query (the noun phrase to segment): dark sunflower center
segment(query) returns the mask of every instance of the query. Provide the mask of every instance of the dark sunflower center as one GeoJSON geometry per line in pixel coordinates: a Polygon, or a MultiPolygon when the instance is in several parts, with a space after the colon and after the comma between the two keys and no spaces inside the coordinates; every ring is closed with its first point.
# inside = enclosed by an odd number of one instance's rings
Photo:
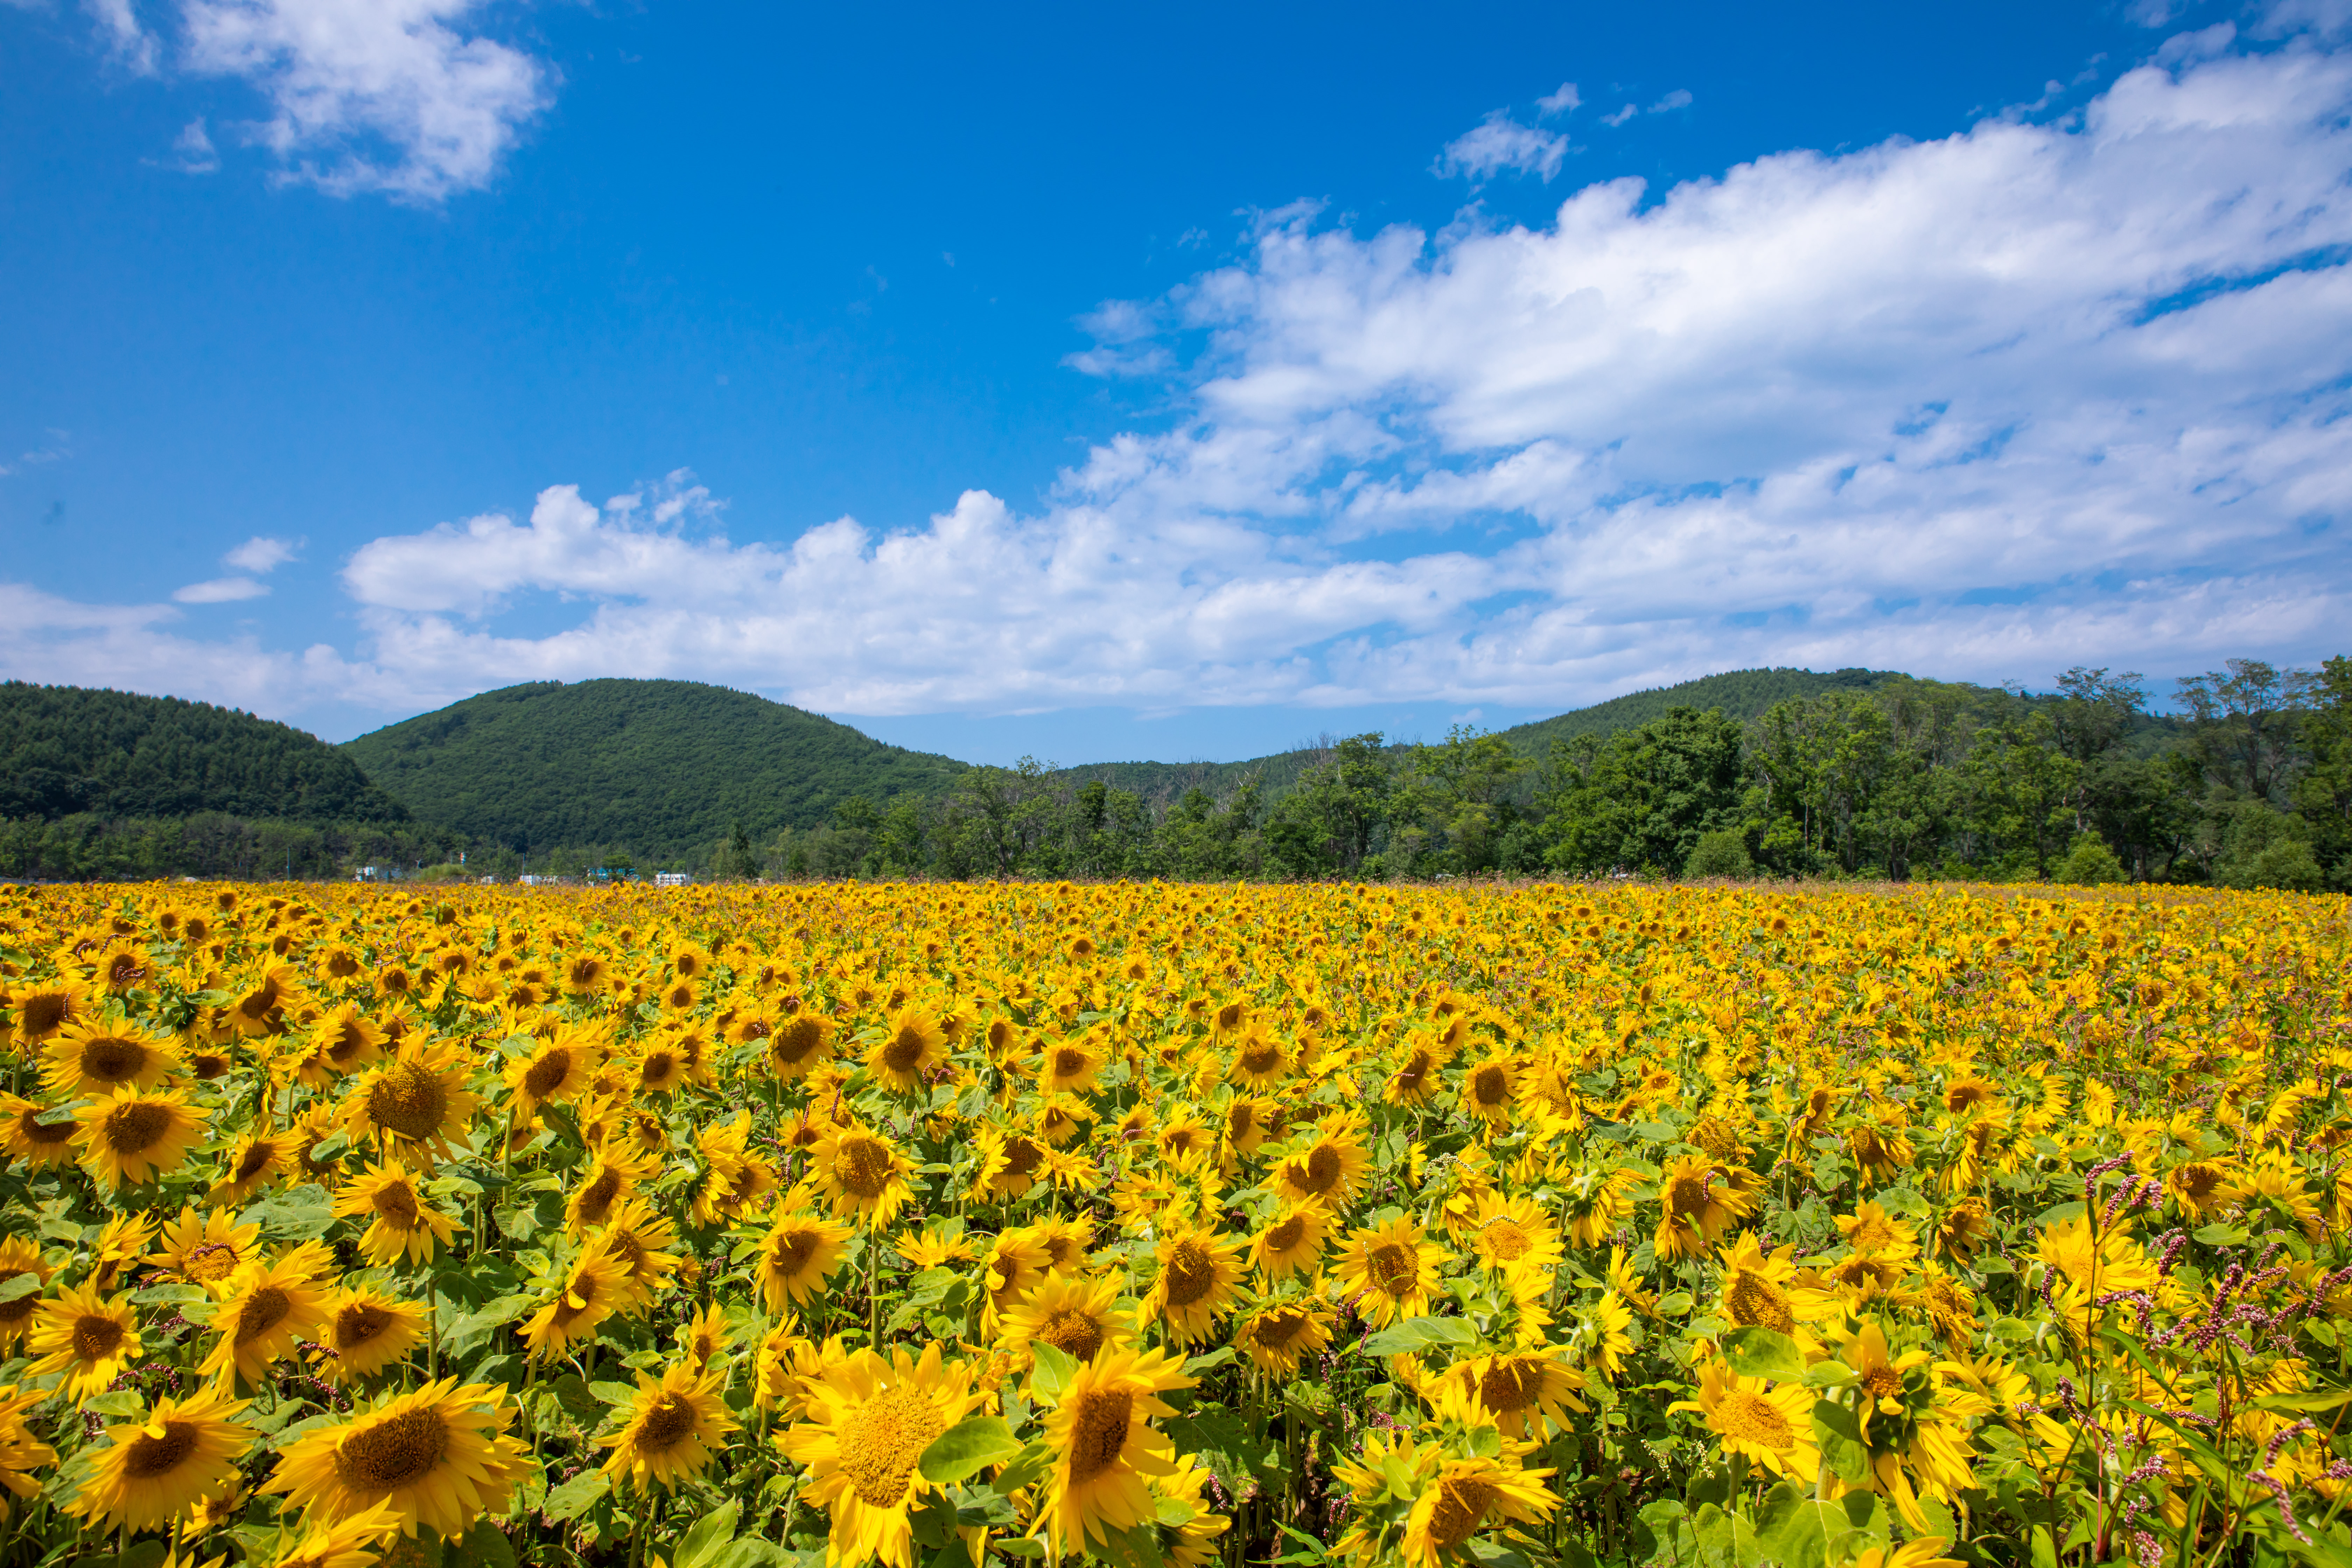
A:
{"type": "Polygon", "coordinates": [[[1076,1308],[1064,1307],[1051,1314],[1035,1336],[1081,1362],[1089,1362],[1101,1347],[1104,1338],[1101,1325],[1089,1314],[1076,1308]]]}
{"type": "Polygon", "coordinates": [[[70,1121],[59,1123],[43,1123],[37,1119],[42,1114],[42,1107],[30,1107],[19,1114],[19,1134],[30,1142],[37,1144],[61,1144],[71,1141],[77,1131],[77,1124],[70,1121]]]}
{"type": "Polygon", "coordinates": [[[84,1314],[78,1318],[73,1330],[71,1342],[76,1358],[84,1363],[95,1363],[111,1356],[123,1342],[126,1332],[123,1325],[111,1318],[95,1314],[84,1314]]]}
{"type": "Polygon", "coordinates": [[[341,1352],[360,1348],[383,1333],[395,1321],[391,1314],[373,1305],[363,1301],[345,1305],[338,1313],[333,1331],[335,1348],[341,1352]]]}
{"type": "Polygon", "coordinates": [[[100,1037],[85,1042],[80,1054],[80,1067],[83,1077],[109,1086],[131,1080],[147,1067],[149,1054],[145,1047],[137,1042],[118,1037],[100,1037]]]}
{"type": "Polygon", "coordinates": [[[1128,1390],[1095,1390],[1082,1396],[1080,1406],[1070,1430],[1070,1487],[1080,1487],[1117,1465],[1122,1454],[1132,1420],[1132,1395],[1128,1390]]]}
{"type": "Polygon", "coordinates": [[[1441,1483],[1441,1494],[1428,1525],[1433,1543],[1446,1551],[1459,1546],[1477,1531],[1496,1494],[1495,1486],[1474,1479],[1449,1479],[1441,1483]]]}
{"type": "Polygon", "coordinates": [[[180,1270],[191,1282],[210,1283],[227,1278],[243,1260],[235,1247],[227,1243],[209,1242],[192,1248],[185,1256],[180,1270]]]}
{"type": "Polygon", "coordinates": [[[1479,1395],[1482,1404],[1497,1413],[1507,1414],[1524,1410],[1535,1403],[1542,1386],[1542,1374],[1539,1368],[1504,1363],[1489,1368],[1480,1380],[1479,1395]]]}
{"type": "Polygon", "coordinates": [[[667,1450],[691,1436],[698,1425],[694,1405],[676,1393],[664,1393],[643,1417],[636,1441],[638,1448],[658,1452],[667,1450]]]}
{"type": "Polygon", "coordinates": [[[71,1014],[70,999],[62,993],[36,993],[19,1004],[19,1023],[21,1030],[28,1036],[45,1035],[58,1029],[71,1014]]]}
{"type": "Polygon", "coordinates": [[[245,1344],[263,1337],[285,1320],[292,1310],[292,1302],[286,1291],[275,1286],[264,1286],[248,1296],[240,1308],[235,1333],[235,1343],[245,1344]]]}
{"type": "Polygon", "coordinates": [[[448,1108],[448,1095],[438,1076],[418,1062],[400,1062],[384,1073],[369,1089],[366,1104],[367,1116],[377,1125],[411,1140],[425,1140],[438,1132],[448,1108]]]}
{"type": "Polygon", "coordinates": [[[1043,1157],[1043,1152],[1035,1142],[1024,1136],[1016,1136],[1008,1140],[1005,1146],[1006,1173],[1018,1176],[1028,1176],[1036,1170],[1043,1157]]]}
{"type": "Polygon", "coordinates": [[[1508,1087],[1508,1075],[1500,1066],[1488,1065],[1478,1068],[1473,1076],[1474,1097],[1482,1107],[1490,1109],[1501,1106],[1507,1100],[1508,1087]]]}
{"type": "Polygon", "coordinates": [[[1784,1334],[1791,1331],[1794,1326],[1791,1305],[1786,1296],[1769,1279],[1743,1268],[1736,1276],[1726,1300],[1734,1321],[1742,1327],[1761,1326],[1784,1334]]]}
{"type": "Polygon", "coordinates": [[[1399,1243],[1391,1241],[1379,1244],[1370,1250],[1368,1259],[1368,1273],[1374,1288],[1394,1295],[1409,1288],[1418,1273],[1417,1258],[1413,1250],[1399,1243]]]}
{"type": "Polygon", "coordinates": [[[911,1070],[924,1059],[928,1047],[928,1039],[920,1031],[911,1026],[900,1028],[882,1054],[883,1063],[891,1071],[904,1073],[911,1070]]]}
{"type": "Polygon", "coordinates": [[[1304,1192],[1312,1196],[1320,1196],[1331,1191],[1341,1176],[1343,1166],[1339,1152],[1328,1144],[1318,1144],[1311,1152],[1307,1161],[1303,1176],[1295,1183],[1304,1192]]]}
{"type": "Polygon", "coordinates": [[[447,1424],[436,1409],[421,1408],[405,1411],[368,1426],[344,1440],[336,1451],[334,1461],[339,1479],[345,1487],[363,1492],[390,1491],[415,1484],[432,1474],[446,1454],[450,1438],[447,1424]]]}
{"type": "Polygon", "coordinates": [[[525,1093],[535,1100],[544,1100],[563,1087],[572,1070],[572,1058],[569,1048],[556,1047],[541,1056],[525,1073],[522,1086],[525,1093]]]}
{"type": "Polygon", "coordinates": [[[103,1122],[102,1131],[107,1145],[118,1154],[141,1155],[154,1146],[172,1125],[168,1107],[152,1101],[139,1101],[112,1110],[103,1122]]]}
{"type": "Polygon", "coordinates": [[[163,1436],[153,1436],[144,1428],[128,1443],[122,1462],[125,1472],[131,1478],[145,1480],[170,1475],[197,1447],[200,1435],[198,1427],[191,1422],[167,1421],[162,1424],[163,1436]]]}
{"type": "Polygon", "coordinates": [[[1167,1266],[1169,1282],[1166,1299],[1171,1305],[1181,1307],[1192,1305],[1208,1296],[1215,1287],[1217,1277],[1214,1257],[1209,1249],[1195,1239],[1187,1238],[1177,1245],[1167,1266]]]}

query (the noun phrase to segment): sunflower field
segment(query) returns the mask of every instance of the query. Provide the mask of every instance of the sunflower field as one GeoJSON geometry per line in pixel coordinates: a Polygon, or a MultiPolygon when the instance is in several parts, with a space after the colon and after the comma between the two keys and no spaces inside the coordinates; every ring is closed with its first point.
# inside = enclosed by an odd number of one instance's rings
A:
{"type": "Polygon", "coordinates": [[[1561,1565],[2351,1564],[2352,1004],[2346,899],[2283,894],[1952,888],[828,885],[582,891],[202,885],[0,889],[0,1568],[462,1568],[1015,1563],[1561,1565]]]}

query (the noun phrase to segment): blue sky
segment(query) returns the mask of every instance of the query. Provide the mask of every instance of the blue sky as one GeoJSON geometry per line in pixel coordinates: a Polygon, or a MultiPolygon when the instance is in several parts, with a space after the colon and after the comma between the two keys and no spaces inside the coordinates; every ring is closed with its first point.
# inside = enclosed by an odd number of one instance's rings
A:
{"type": "Polygon", "coordinates": [[[810,9],[397,0],[0,0],[0,676],[169,692],[244,706],[339,738],[517,679],[659,674],[763,690],[904,743],[982,760],[1240,757],[1328,731],[1502,724],[1723,668],[1858,664],[2035,686],[2078,661],[2179,675],[2240,654],[2303,662],[2344,649],[2347,385],[2352,372],[2352,64],[2340,0],[2259,5],[1312,7],[810,9]]]}

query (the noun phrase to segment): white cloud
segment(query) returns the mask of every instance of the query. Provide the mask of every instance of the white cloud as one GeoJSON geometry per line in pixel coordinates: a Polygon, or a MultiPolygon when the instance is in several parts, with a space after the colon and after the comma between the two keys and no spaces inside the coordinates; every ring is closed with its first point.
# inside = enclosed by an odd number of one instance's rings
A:
{"type": "Polygon", "coordinates": [[[157,166],[185,174],[206,174],[217,172],[220,166],[217,152],[207,132],[205,120],[201,117],[190,121],[174,140],[170,158],[150,161],[157,166]]]}
{"type": "Polygon", "coordinates": [[[225,563],[245,573],[266,574],[278,565],[294,559],[301,542],[265,536],[255,536],[229,552],[222,558],[225,563]]]}
{"type": "Polygon", "coordinates": [[[230,577],[190,584],[173,592],[173,597],[175,602],[185,604],[213,604],[242,601],[267,595],[270,591],[268,585],[250,578],[230,577]]]}
{"type": "Polygon", "coordinates": [[[1538,174],[1546,184],[1557,175],[1570,147],[1566,136],[1517,123],[1504,110],[1496,110],[1479,125],[1445,146],[1433,169],[1441,177],[1465,177],[1480,182],[1506,170],[1538,174]]]}
{"type": "Polygon", "coordinates": [[[482,7],[478,0],[181,0],[187,68],[198,73],[243,78],[262,90],[274,112],[252,132],[285,163],[289,174],[336,195],[374,191],[426,202],[487,184],[524,125],[549,103],[552,79],[546,65],[503,43],[459,30],[482,7]]]}
{"type": "Polygon", "coordinates": [[[1653,113],[1669,112],[1675,110],[1689,106],[1695,100],[1689,89],[1678,89],[1669,92],[1650,106],[1646,112],[1653,113]]]}
{"type": "Polygon", "coordinates": [[[1571,112],[1580,106],[1581,100],[1577,86],[1574,82],[1563,82],[1556,91],[1538,100],[1538,109],[1542,116],[1548,118],[1560,114],[1571,112]]]}
{"type": "MultiPolygon", "coordinates": [[[[1123,356],[1160,350],[1185,392],[1175,428],[1110,436],[1025,511],[975,489],[919,528],[877,531],[844,517],[782,542],[729,538],[708,493],[683,472],[597,507],[570,483],[544,489],[526,521],[494,513],[365,544],[342,573],[366,632],[356,652],[235,666],[306,701],[325,691],[406,711],[511,680],[626,673],[726,680],[836,713],[1442,700],[1456,707],[1555,707],[1742,664],[1874,664],[1952,677],[2040,680],[2077,661],[2175,673],[2242,653],[2298,660],[2337,650],[2352,601],[2352,60],[2305,37],[2255,52],[2208,39],[2166,55],[2054,124],[2000,117],[1943,141],[1768,158],[1656,195],[1628,180],[1577,190],[1541,227],[1332,230],[1306,205],[1263,215],[1244,260],[1202,275],[1168,299],[1099,310],[1087,324],[1123,356]]],[[[0,657],[117,669],[146,637],[188,643],[157,611],[57,610],[123,621],[32,640],[1,613],[0,657]]]]}
{"type": "Polygon", "coordinates": [[[1612,128],[1620,127],[1638,115],[1640,111],[1637,105],[1628,102],[1616,111],[1601,117],[1602,123],[1612,128]]]}
{"type": "Polygon", "coordinates": [[[115,59],[135,74],[152,75],[156,73],[159,51],[157,40],[141,26],[130,0],[82,0],[85,8],[102,33],[115,59]]]}

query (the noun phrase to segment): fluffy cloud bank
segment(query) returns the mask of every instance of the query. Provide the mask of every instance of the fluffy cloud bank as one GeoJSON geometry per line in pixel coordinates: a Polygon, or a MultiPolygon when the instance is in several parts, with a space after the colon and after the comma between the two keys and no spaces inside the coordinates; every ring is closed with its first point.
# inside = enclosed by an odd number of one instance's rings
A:
{"type": "Polygon", "coordinates": [[[2044,124],[2005,116],[1938,142],[1774,156],[1659,194],[1625,180],[1575,191],[1543,228],[1339,231],[1303,205],[1265,218],[1244,263],[1198,278],[1171,299],[1105,307],[1106,352],[1079,369],[1175,374],[1187,417],[1176,429],[1112,437],[1066,474],[1034,516],[974,490],[921,528],[881,534],[844,518],[781,542],[734,542],[689,478],[597,508],[568,484],[545,490],[525,521],[498,514],[369,542],[342,573],[367,634],[354,654],[280,661],[288,704],[331,695],[415,708],[515,679],[659,673],[725,680],[842,713],[1428,700],[1550,706],[1743,663],[1864,663],[2037,681],[2079,659],[2171,671],[2235,652],[2336,652],[2350,576],[2338,519],[2351,498],[2352,58],[2307,34],[2249,47],[2225,26],[2177,38],[2074,116],[2044,124]],[[559,630],[516,629],[551,597],[585,602],[559,630]],[[1206,352],[1175,371],[1177,331],[1206,332],[1206,352]]]}

